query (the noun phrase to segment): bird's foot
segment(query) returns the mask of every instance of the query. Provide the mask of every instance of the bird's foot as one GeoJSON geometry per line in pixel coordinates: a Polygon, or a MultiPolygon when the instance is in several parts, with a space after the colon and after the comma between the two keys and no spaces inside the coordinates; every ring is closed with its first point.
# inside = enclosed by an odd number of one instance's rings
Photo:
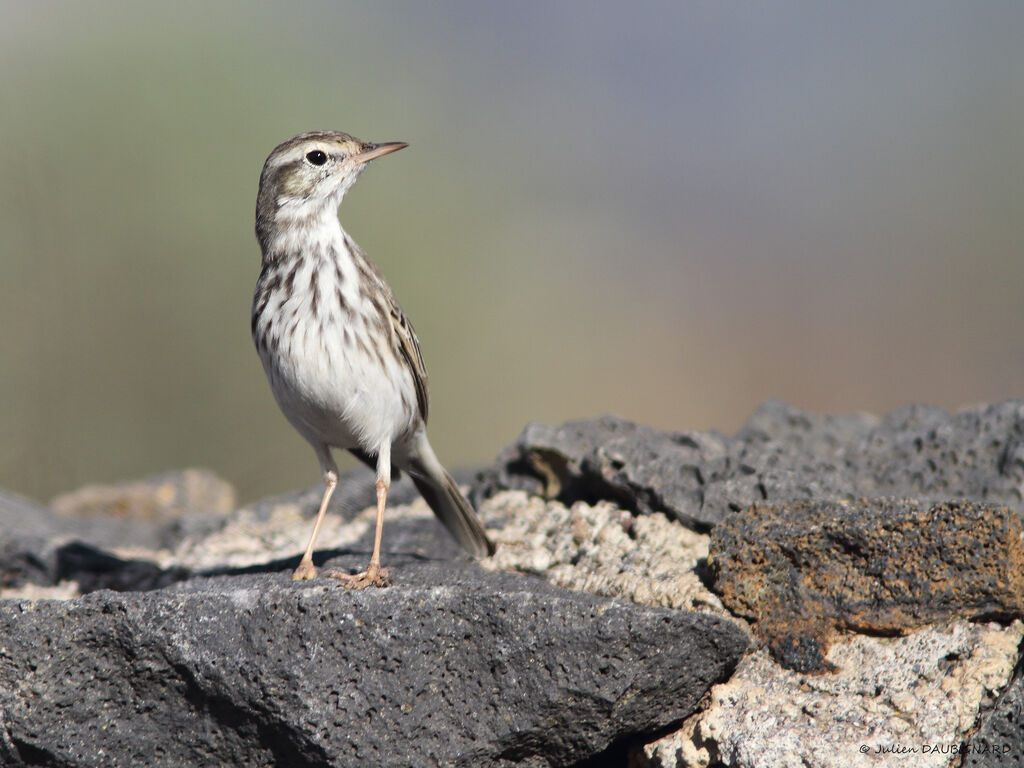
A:
{"type": "Polygon", "coordinates": [[[302,560],[292,575],[292,580],[308,580],[316,578],[317,574],[317,570],[311,561],[302,560]]]}
{"type": "Polygon", "coordinates": [[[364,589],[368,587],[386,587],[392,585],[388,571],[375,564],[371,563],[365,572],[351,574],[339,571],[326,571],[325,575],[338,580],[348,589],[364,589]]]}

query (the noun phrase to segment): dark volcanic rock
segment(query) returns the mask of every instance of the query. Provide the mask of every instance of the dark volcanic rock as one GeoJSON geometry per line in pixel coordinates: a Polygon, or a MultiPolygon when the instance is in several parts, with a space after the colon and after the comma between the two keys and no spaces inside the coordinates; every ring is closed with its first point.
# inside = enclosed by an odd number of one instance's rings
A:
{"type": "Polygon", "coordinates": [[[595,501],[608,498],[627,509],[641,512],[662,511],[691,525],[704,528],[716,521],[722,510],[708,508],[704,503],[704,494],[709,478],[721,476],[729,471],[729,439],[715,433],[672,433],[641,426],[612,416],[604,416],[599,419],[568,423],[558,428],[534,422],[527,427],[516,442],[498,456],[497,469],[484,473],[479,495],[485,496],[504,489],[523,490],[571,504],[575,500],[595,501]]]}
{"type": "Polygon", "coordinates": [[[573,764],[684,719],[711,685],[728,676],[746,645],[745,633],[729,622],[706,615],[647,608],[557,589],[529,577],[485,573],[473,566],[444,566],[407,559],[391,563],[398,585],[384,590],[348,591],[329,581],[294,583],[285,574],[195,579],[172,588],[144,593],[96,592],[75,601],[0,601],[0,758],[4,765],[117,766],[160,765],[331,766],[363,765],[560,766],[573,764]]]}
{"type": "Polygon", "coordinates": [[[82,593],[103,589],[122,591],[134,591],[152,589],[167,586],[188,576],[187,569],[173,567],[165,569],[150,561],[122,559],[94,546],[75,541],[63,543],[24,537],[8,541],[0,541],[0,587],[15,588],[30,584],[41,586],[55,586],[65,581],[74,581],[82,593]]]}
{"type": "Polygon", "coordinates": [[[850,500],[862,496],[894,496],[933,500],[964,499],[1004,503],[1022,514],[1024,505],[1024,401],[1012,400],[951,413],[919,404],[902,408],[881,419],[862,414],[842,416],[809,414],[774,400],[764,403],[733,438],[713,432],[663,432],[609,416],[555,427],[531,423],[514,443],[499,455],[496,468],[482,474],[477,496],[487,496],[504,489],[520,489],[566,502],[608,499],[639,513],[658,511],[698,529],[708,529],[728,514],[757,502],[802,499],[850,500]]]}
{"type": "Polygon", "coordinates": [[[708,563],[715,590],[732,612],[754,621],[757,634],[767,640],[779,662],[802,671],[821,669],[830,628],[838,627],[874,634],[894,634],[950,617],[1006,620],[1024,616],[1024,548],[1019,517],[1005,507],[968,502],[927,504],[892,499],[848,503],[799,501],[786,504],[759,504],[724,519],[712,532],[708,563]]]}
{"type": "Polygon", "coordinates": [[[190,469],[165,473],[134,482],[116,485],[90,486],[57,498],[49,507],[0,491],[0,548],[10,552],[31,549],[37,540],[46,539],[53,542],[74,540],[105,549],[121,546],[173,547],[188,535],[206,533],[220,523],[234,507],[235,490],[226,482],[206,470],[190,469]]]}
{"type": "Polygon", "coordinates": [[[64,530],[65,522],[48,508],[24,497],[4,491],[0,491],[0,541],[8,541],[19,537],[44,539],[58,535],[64,530]]]}
{"type": "MultiPolygon", "coordinates": [[[[227,502],[235,497],[233,490],[213,474],[198,469],[160,474],[143,480],[111,486],[90,486],[54,500],[60,512],[22,497],[0,491],[0,587],[19,587],[27,584],[54,586],[65,580],[76,582],[83,593],[105,588],[120,591],[145,590],[163,587],[188,577],[187,569],[173,567],[166,570],[145,559],[122,559],[109,552],[118,547],[171,548],[187,536],[200,538],[231,523],[227,502]]],[[[423,550],[449,559],[462,557],[462,551],[440,525],[431,521],[423,525],[405,519],[387,523],[386,534],[392,545],[407,551],[423,550]]],[[[373,471],[361,467],[341,475],[332,502],[332,511],[351,514],[376,502],[373,471]]],[[[279,504],[298,504],[309,509],[310,528],[322,495],[322,487],[318,485],[306,491],[268,499],[249,505],[255,519],[266,519],[279,504]]],[[[418,493],[408,477],[393,483],[388,502],[394,506],[418,499],[418,493]]],[[[466,481],[477,473],[470,471],[456,472],[456,477],[466,481]]],[[[281,570],[294,569],[297,560],[278,563],[281,570]]],[[[367,536],[367,552],[372,545],[372,536],[367,536]]]]}
{"type": "Polygon", "coordinates": [[[885,416],[860,447],[858,492],[867,495],[897,495],[928,499],[962,498],[1006,504],[1020,511],[1024,493],[1024,400],[1009,400],[1000,403],[978,406],[951,415],[938,408],[922,405],[909,405],[885,416]]]}
{"type": "Polygon", "coordinates": [[[969,741],[963,764],[964,768],[1024,768],[1024,654],[1019,660],[1012,679],[1000,695],[993,708],[984,715],[979,728],[969,741]]]}

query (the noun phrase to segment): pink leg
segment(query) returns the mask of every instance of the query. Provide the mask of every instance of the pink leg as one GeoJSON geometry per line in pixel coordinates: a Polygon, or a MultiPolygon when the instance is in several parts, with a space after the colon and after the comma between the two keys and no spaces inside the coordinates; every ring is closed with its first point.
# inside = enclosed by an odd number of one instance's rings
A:
{"type": "Polygon", "coordinates": [[[376,482],[377,504],[376,525],[373,550],[367,570],[355,575],[334,571],[327,574],[341,580],[347,588],[362,589],[371,586],[383,587],[389,585],[388,572],[381,567],[380,556],[382,534],[387,495],[390,483],[391,468],[390,463],[390,445],[384,445],[378,455],[377,478],[376,482]]]}
{"type": "Polygon", "coordinates": [[[300,563],[294,572],[292,578],[296,580],[305,580],[315,578],[317,574],[312,558],[316,540],[331,497],[338,483],[337,472],[329,470],[324,473],[326,487],[310,539],[300,563]]]}

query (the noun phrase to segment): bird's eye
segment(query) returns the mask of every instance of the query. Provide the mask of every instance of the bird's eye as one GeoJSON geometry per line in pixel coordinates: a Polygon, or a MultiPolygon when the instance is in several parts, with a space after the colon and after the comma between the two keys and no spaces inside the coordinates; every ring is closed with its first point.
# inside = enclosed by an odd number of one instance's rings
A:
{"type": "Polygon", "coordinates": [[[325,164],[327,160],[327,154],[320,150],[314,150],[307,153],[306,158],[310,163],[317,166],[321,166],[325,164]]]}

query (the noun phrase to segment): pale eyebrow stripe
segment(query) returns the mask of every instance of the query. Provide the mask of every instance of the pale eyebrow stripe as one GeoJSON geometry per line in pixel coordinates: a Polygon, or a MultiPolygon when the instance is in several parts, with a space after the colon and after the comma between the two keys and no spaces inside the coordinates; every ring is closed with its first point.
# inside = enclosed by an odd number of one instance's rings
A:
{"type": "Polygon", "coordinates": [[[291,147],[288,151],[282,153],[272,158],[270,163],[271,167],[277,167],[301,161],[302,157],[306,154],[306,147],[300,146],[291,147]]]}

